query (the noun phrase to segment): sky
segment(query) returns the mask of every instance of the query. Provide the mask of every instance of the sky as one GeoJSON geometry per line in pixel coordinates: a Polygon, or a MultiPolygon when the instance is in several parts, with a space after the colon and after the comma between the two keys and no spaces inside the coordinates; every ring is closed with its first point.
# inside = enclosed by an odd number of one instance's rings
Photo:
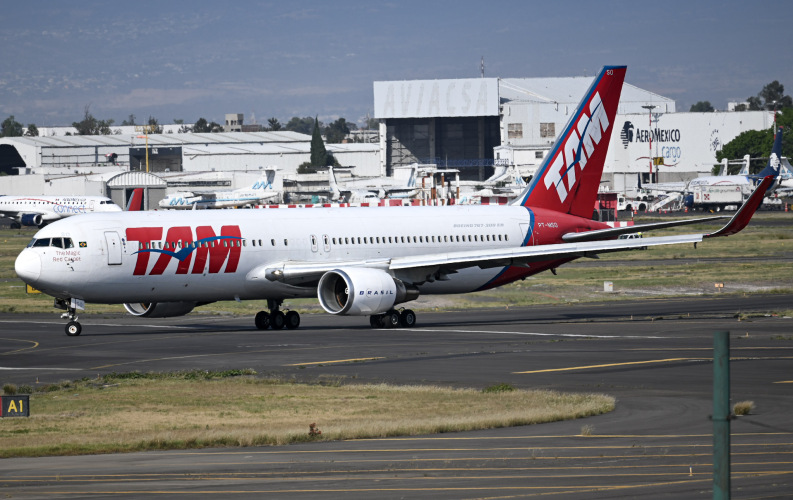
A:
{"type": "Polygon", "coordinates": [[[793,62],[788,43],[793,25],[793,2],[787,0],[661,1],[538,1],[463,0],[335,1],[147,1],[36,0],[29,2],[1,2],[0,33],[0,121],[11,115],[23,125],[63,126],[82,119],[87,108],[96,119],[114,119],[116,126],[133,114],[139,124],[154,116],[162,125],[181,120],[191,124],[201,117],[221,124],[226,113],[245,113],[245,123],[266,123],[271,116],[285,124],[292,116],[315,116],[327,123],[339,117],[360,124],[373,113],[373,81],[478,78],[484,56],[486,77],[512,78],[594,76],[603,65],[628,65],[626,82],[677,101],[677,111],[686,111],[697,101],[710,101],[716,109],[758,94],[765,85],[777,79],[793,95],[793,62]]]}

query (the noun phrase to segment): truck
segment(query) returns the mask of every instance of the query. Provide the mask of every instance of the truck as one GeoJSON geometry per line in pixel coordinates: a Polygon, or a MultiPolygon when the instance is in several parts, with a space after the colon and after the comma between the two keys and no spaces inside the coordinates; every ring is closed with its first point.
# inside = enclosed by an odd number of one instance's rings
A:
{"type": "Polygon", "coordinates": [[[691,192],[686,198],[684,203],[689,209],[716,212],[734,207],[736,209],[741,206],[750,194],[749,190],[752,186],[740,184],[716,184],[714,185],[696,185],[691,188],[691,192]]]}

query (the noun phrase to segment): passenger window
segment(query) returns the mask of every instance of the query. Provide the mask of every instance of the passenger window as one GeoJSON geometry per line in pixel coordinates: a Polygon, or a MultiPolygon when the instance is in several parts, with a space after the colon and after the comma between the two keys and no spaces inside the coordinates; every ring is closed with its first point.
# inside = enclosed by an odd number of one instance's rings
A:
{"type": "Polygon", "coordinates": [[[274,246],[276,245],[275,239],[271,239],[271,245],[274,246]]]}

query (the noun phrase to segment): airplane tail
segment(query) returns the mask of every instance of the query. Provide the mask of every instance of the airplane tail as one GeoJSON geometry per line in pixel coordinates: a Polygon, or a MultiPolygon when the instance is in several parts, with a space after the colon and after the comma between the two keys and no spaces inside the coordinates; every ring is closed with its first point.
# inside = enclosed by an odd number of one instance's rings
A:
{"type": "Polygon", "coordinates": [[[626,70],[626,66],[606,66],[601,70],[575,111],[526,190],[515,200],[514,205],[543,208],[587,218],[591,218],[597,195],[626,70]]]}
{"type": "Polygon", "coordinates": [[[128,211],[143,211],[143,188],[135,188],[132,193],[125,210],[128,211]]]}
{"type": "Polygon", "coordinates": [[[757,178],[761,179],[767,176],[772,176],[775,178],[779,175],[782,155],[782,138],[783,128],[779,127],[777,132],[775,138],[768,164],[762,171],[757,174],[757,178]]]}
{"type": "Polygon", "coordinates": [[[328,166],[329,183],[329,187],[331,191],[331,200],[342,200],[342,194],[340,190],[336,181],[335,174],[332,166],[328,166]]]}

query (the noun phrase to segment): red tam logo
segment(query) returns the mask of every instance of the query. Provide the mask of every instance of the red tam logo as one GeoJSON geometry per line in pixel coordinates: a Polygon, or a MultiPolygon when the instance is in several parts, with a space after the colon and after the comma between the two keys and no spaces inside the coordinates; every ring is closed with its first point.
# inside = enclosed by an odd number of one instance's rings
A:
{"type": "Polygon", "coordinates": [[[169,227],[164,242],[160,245],[164,228],[156,227],[128,228],[126,234],[127,240],[139,242],[136,265],[133,275],[146,275],[149,265],[150,256],[155,253],[160,255],[148,275],[162,275],[174,258],[178,263],[175,274],[187,274],[192,264],[192,274],[203,274],[208,267],[207,272],[211,274],[219,273],[225,262],[225,273],[234,273],[240,260],[242,239],[239,226],[221,226],[220,235],[216,235],[211,226],[200,226],[195,228],[195,237],[190,226],[169,227]]]}

